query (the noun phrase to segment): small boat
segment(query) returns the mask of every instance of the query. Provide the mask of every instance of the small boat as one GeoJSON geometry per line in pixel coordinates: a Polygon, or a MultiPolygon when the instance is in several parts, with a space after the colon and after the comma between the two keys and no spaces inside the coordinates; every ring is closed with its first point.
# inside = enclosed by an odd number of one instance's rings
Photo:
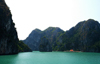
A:
{"type": "Polygon", "coordinates": [[[75,50],[71,49],[70,48],[70,52],[73,52],[75,50]]]}

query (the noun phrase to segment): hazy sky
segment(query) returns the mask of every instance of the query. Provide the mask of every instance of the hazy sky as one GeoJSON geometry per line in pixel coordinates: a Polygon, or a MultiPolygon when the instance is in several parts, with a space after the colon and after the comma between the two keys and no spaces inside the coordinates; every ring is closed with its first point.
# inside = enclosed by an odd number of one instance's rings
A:
{"type": "Polygon", "coordinates": [[[100,0],[5,0],[11,11],[13,18],[14,23],[15,21],[15,26],[17,30],[19,39],[21,40],[26,39],[33,29],[34,30],[36,28],[41,29],[39,30],[43,30],[50,26],[55,27],[59,27],[65,31],[70,29],[71,27],[76,25],[78,22],[86,20],[90,18],[94,19],[98,21],[100,21],[100,0]]]}

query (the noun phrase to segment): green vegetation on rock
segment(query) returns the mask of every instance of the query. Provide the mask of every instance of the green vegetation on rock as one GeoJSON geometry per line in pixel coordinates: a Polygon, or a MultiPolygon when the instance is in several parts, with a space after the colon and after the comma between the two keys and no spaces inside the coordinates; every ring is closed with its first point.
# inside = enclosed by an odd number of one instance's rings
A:
{"type": "Polygon", "coordinates": [[[32,51],[27,45],[22,42],[24,41],[19,41],[18,44],[18,51],[21,52],[31,52],[32,51]]]}
{"type": "Polygon", "coordinates": [[[79,22],[75,27],[71,28],[68,32],[67,30],[65,34],[64,32],[63,35],[58,37],[56,42],[57,46],[55,46],[55,49],[53,46],[53,50],[59,50],[60,51],[73,49],[73,50],[77,51],[92,52],[100,52],[100,44],[99,46],[100,42],[100,24],[96,21],[92,19],[88,19],[90,20],[79,22]],[[59,43],[61,44],[58,44],[60,37],[62,40],[63,41],[59,43]]]}
{"type": "Polygon", "coordinates": [[[90,20],[84,21],[79,22],[76,26],[73,27],[69,30],[65,32],[59,28],[57,27],[50,27],[43,31],[39,30],[38,31],[36,30],[33,31],[30,35],[25,41],[24,43],[26,43],[32,47],[37,49],[38,51],[39,45],[40,45],[41,48],[42,47],[44,49],[43,47],[46,47],[43,45],[45,45],[47,44],[42,41],[42,45],[41,46],[40,43],[41,45],[41,39],[48,39],[48,41],[50,44],[53,51],[64,51],[72,49],[75,51],[79,51],[90,52],[100,52],[100,26],[99,22],[92,19],[88,19],[90,20]],[[45,38],[42,37],[45,36],[45,38]],[[31,38],[31,43],[30,41],[31,38]]]}

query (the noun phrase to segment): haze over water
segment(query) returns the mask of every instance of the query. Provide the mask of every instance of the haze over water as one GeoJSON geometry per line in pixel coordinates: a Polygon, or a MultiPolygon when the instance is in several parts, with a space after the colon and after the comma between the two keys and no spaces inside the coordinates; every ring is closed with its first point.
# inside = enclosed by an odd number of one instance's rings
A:
{"type": "Polygon", "coordinates": [[[79,52],[41,52],[36,51],[32,52],[27,52],[21,53],[14,55],[8,55],[0,56],[0,64],[100,64],[100,53],[93,53],[79,52]]]}
{"type": "Polygon", "coordinates": [[[59,27],[65,31],[70,29],[71,27],[75,26],[78,22],[90,19],[90,18],[96,20],[100,22],[100,13],[99,15],[100,11],[100,0],[5,0],[7,4],[10,8],[12,15],[13,20],[15,23],[15,24],[18,34],[19,39],[22,40],[26,39],[27,37],[31,32],[33,30],[37,28],[41,29],[39,30],[44,30],[50,26],[55,27],[59,27]]]}

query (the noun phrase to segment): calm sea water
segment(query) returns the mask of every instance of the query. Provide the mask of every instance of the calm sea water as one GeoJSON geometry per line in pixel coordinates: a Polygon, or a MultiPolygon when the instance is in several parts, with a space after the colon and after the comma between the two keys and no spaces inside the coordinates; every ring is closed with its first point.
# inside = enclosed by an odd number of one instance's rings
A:
{"type": "Polygon", "coordinates": [[[100,64],[100,53],[93,53],[79,52],[42,52],[35,51],[31,52],[27,52],[21,53],[14,55],[8,55],[0,56],[0,64],[100,64]]]}

